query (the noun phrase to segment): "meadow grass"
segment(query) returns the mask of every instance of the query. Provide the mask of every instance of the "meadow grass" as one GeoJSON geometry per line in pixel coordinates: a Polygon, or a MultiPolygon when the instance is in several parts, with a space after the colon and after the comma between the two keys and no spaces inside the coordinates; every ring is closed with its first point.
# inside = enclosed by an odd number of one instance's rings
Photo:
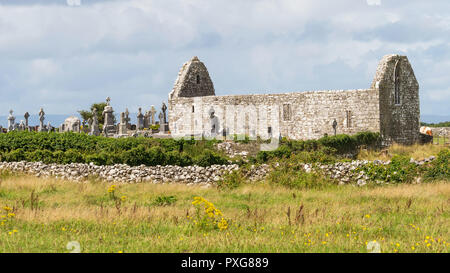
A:
{"type": "Polygon", "coordinates": [[[233,190],[223,190],[178,184],[117,184],[113,192],[116,202],[108,191],[112,184],[95,181],[81,183],[17,175],[4,175],[0,181],[0,215],[4,216],[0,225],[0,252],[70,252],[66,247],[70,241],[79,241],[82,252],[289,252],[368,252],[367,244],[375,240],[380,244],[381,252],[449,252],[449,222],[450,184],[446,181],[415,185],[410,184],[360,187],[348,185],[327,187],[320,189],[290,189],[265,183],[245,184],[233,190]],[[196,211],[192,203],[195,196],[201,196],[214,204],[228,221],[229,225],[227,229],[201,229],[194,223],[196,211]]]}
{"type": "Polygon", "coordinates": [[[413,158],[416,160],[421,160],[427,157],[436,156],[441,150],[449,149],[449,145],[439,145],[428,143],[430,144],[423,144],[405,145],[395,144],[391,145],[388,149],[383,151],[369,150],[364,149],[359,151],[357,158],[361,160],[382,160],[386,161],[391,159],[394,155],[407,156],[413,158]]]}

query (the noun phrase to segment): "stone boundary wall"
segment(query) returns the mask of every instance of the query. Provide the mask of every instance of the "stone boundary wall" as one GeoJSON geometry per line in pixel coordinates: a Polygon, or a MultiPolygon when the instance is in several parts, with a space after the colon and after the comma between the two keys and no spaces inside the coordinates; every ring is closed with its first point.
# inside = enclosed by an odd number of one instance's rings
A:
{"type": "Polygon", "coordinates": [[[428,127],[431,129],[433,136],[449,136],[450,138],[450,127],[428,127]]]}
{"type": "Polygon", "coordinates": [[[220,133],[225,128],[228,134],[248,135],[254,137],[259,136],[263,138],[269,138],[271,130],[272,137],[284,136],[293,139],[314,139],[322,137],[326,134],[333,135],[334,131],[332,125],[335,118],[337,122],[337,134],[353,134],[363,131],[380,132],[379,95],[378,89],[359,89],[353,90],[315,91],[273,94],[245,95],[209,96],[191,98],[181,97],[169,100],[169,122],[171,126],[171,132],[173,136],[182,136],[207,134],[211,131],[210,110],[213,109],[219,121],[219,129],[220,133]]]}
{"type": "MultiPolygon", "coordinates": [[[[59,179],[65,179],[78,182],[85,181],[92,179],[100,179],[108,182],[121,183],[139,183],[143,182],[152,183],[184,183],[190,185],[198,184],[201,185],[214,183],[222,179],[227,174],[239,169],[238,165],[214,165],[206,167],[194,166],[188,166],[184,167],[167,165],[168,166],[136,166],[132,167],[125,164],[99,166],[92,163],[88,164],[82,163],[60,164],[45,164],[41,162],[31,162],[21,161],[19,162],[0,162],[0,170],[8,170],[17,173],[22,173],[36,176],[37,177],[53,177],[59,179]]],[[[265,164],[259,166],[255,166],[246,173],[245,177],[251,180],[256,180],[263,179],[269,171],[269,166],[265,164]]]]}

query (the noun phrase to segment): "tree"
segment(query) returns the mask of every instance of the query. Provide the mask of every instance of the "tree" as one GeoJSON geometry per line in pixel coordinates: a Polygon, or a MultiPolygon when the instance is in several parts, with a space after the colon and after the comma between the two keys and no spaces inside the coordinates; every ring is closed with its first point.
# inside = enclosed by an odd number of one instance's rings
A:
{"type": "MultiPolygon", "coordinates": [[[[99,125],[102,125],[104,122],[104,118],[102,114],[104,109],[105,108],[107,104],[104,102],[100,103],[93,103],[90,108],[90,111],[86,110],[81,110],[77,112],[80,114],[84,121],[87,121],[88,119],[93,117],[92,111],[95,109],[93,108],[97,109],[97,116],[99,125]]],[[[115,117],[114,115],[113,117],[114,123],[116,122],[115,117]]]]}

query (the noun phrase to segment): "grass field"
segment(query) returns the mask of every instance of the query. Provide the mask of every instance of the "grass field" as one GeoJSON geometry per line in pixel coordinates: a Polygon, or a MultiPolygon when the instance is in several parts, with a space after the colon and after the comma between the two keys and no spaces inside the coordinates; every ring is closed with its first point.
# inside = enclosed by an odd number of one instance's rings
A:
{"type": "Polygon", "coordinates": [[[363,160],[373,160],[377,159],[386,161],[391,159],[394,155],[407,156],[419,160],[432,156],[436,156],[440,151],[444,150],[449,149],[449,145],[436,145],[431,143],[429,144],[423,144],[425,145],[417,144],[407,146],[396,144],[391,145],[388,149],[384,151],[366,150],[361,150],[356,158],[363,160]]]}
{"type": "Polygon", "coordinates": [[[0,225],[0,252],[70,252],[66,247],[69,242],[78,241],[82,252],[314,252],[368,252],[367,245],[374,241],[379,244],[381,252],[450,252],[450,215],[448,210],[450,201],[450,183],[443,181],[429,184],[377,186],[359,188],[352,186],[330,186],[323,189],[293,190],[262,183],[242,186],[234,190],[220,191],[216,189],[172,184],[159,185],[151,184],[123,184],[111,189],[111,184],[100,182],[77,183],[58,180],[3,174],[0,179],[0,202],[2,219],[0,225]],[[192,201],[197,196],[204,197],[220,210],[227,223],[222,229],[199,225],[203,211],[199,210],[199,219],[192,201]]]}

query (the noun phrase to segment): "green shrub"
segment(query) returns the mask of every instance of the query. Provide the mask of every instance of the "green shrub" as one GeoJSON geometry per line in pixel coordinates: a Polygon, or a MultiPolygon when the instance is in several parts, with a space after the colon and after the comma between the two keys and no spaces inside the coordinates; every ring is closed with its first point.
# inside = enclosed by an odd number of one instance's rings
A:
{"type": "Polygon", "coordinates": [[[27,153],[27,159],[31,161],[38,162],[40,162],[39,161],[47,164],[50,163],[55,162],[54,155],[51,151],[45,149],[43,150],[37,150],[33,152],[29,153],[27,153]]]}
{"type": "Polygon", "coordinates": [[[304,161],[307,162],[331,162],[335,160],[329,156],[334,156],[352,153],[356,153],[361,146],[365,146],[375,148],[379,146],[381,137],[379,133],[365,132],[361,132],[351,136],[347,135],[326,136],[317,140],[288,140],[284,138],[280,141],[280,145],[275,151],[259,151],[256,157],[251,159],[251,162],[256,162],[263,163],[275,158],[279,159],[284,158],[288,158],[293,154],[298,154],[304,152],[311,152],[316,153],[311,156],[311,161],[304,161]]]}
{"type": "Polygon", "coordinates": [[[276,169],[269,174],[267,178],[269,183],[273,185],[279,185],[290,188],[301,189],[322,188],[333,183],[313,172],[308,173],[301,169],[297,170],[292,168],[286,167],[276,169]]]}
{"type": "Polygon", "coordinates": [[[70,149],[64,152],[64,158],[62,163],[66,164],[73,163],[81,163],[85,162],[83,155],[78,151],[74,149],[70,149]]]}
{"type": "Polygon", "coordinates": [[[156,206],[166,206],[174,204],[177,200],[176,196],[157,196],[153,202],[152,204],[156,206]]]}
{"type": "Polygon", "coordinates": [[[101,136],[91,136],[81,133],[57,133],[19,132],[15,131],[5,134],[0,134],[0,160],[11,161],[20,161],[20,160],[53,162],[62,164],[76,162],[93,162],[99,165],[107,165],[119,163],[125,163],[133,166],[142,165],[178,165],[182,166],[191,165],[196,161],[203,166],[227,163],[227,158],[219,154],[204,151],[214,149],[214,144],[220,142],[216,140],[211,140],[159,139],[139,137],[135,138],[108,138],[101,136]]]}
{"type": "Polygon", "coordinates": [[[424,177],[427,180],[450,180],[450,149],[447,149],[440,151],[436,159],[430,164],[431,166],[426,171],[424,177]]]}
{"type": "Polygon", "coordinates": [[[184,153],[179,153],[175,151],[171,151],[166,153],[166,164],[169,165],[187,166],[192,165],[193,161],[191,157],[188,154],[184,153]]]}
{"type": "Polygon", "coordinates": [[[396,155],[392,159],[390,163],[386,165],[370,163],[355,169],[354,172],[358,173],[363,170],[368,177],[373,181],[379,180],[387,182],[396,183],[407,183],[412,182],[415,177],[420,173],[420,169],[415,163],[411,163],[409,158],[404,156],[400,156],[396,155]]]}
{"type": "Polygon", "coordinates": [[[228,164],[228,160],[224,157],[210,150],[205,150],[204,153],[194,159],[194,164],[205,167],[208,166],[218,164],[228,164]]]}
{"type": "Polygon", "coordinates": [[[4,154],[4,160],[8,162],[22,161],[27,159],[26,154],[26,153],[23,148],[20,148],[16,149],[4,154]]]}
{"type": "Polygon", "coordinates": [[[234,189],[239,187],[244,181],[244,179],[240,173],[240,172],[235,170],[235,171],[225,175],[222,180],[217,181],[217,187],[220,189],[234,189]]]}

